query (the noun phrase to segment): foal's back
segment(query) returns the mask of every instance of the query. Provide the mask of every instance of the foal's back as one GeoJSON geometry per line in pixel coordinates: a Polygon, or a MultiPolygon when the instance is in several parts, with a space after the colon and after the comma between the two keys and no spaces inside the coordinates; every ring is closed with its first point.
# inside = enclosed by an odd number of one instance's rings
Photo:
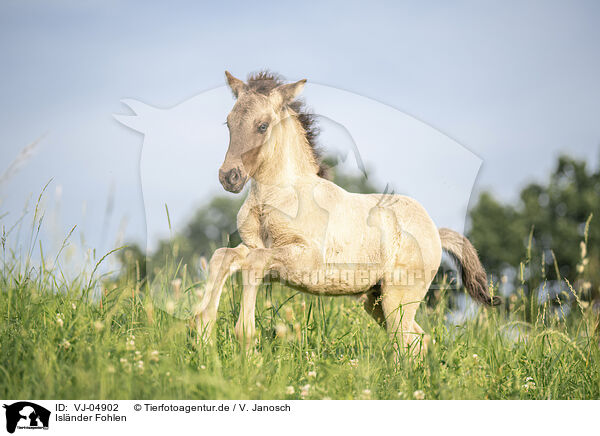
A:
{"type": "MultiPolygon", "coordinates": [[[[362,262],[375,263],[380,261],[382,230],[368,223],[368,218],[371,211],[382,199],[382,194],[364,194],[350,193],[329,181],[322,179],[314,184],[314,194],[315,206],[327,212],[328,216],[324,252],[328,262],[337,263],[349,262],[353,263],[362,262]]],[[[405,246],[401,244],[398,250],[414,250],[415,242],[420,249],[423,265],[426,269],[437,270],[441,259],[441,245],[437,228],[422,205],[410,197],[399,195],[387,195],[389,207],[395,215],[397,222],[397,229],[411,237],[400,239],[413,242],[405,246]]],[[[407,252],[407,259],[411,257],[407,252]]]]}

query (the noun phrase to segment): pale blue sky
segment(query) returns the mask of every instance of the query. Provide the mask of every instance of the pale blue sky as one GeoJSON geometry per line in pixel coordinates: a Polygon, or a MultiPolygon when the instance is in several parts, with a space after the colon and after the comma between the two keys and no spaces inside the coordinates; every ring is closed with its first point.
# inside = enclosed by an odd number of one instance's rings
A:
{"type": "MultiPolygon", "coordinates": [[[[490,189],[505,199],[514,199],[522,184],[545,178],[559,153],[565,152],[597,164],[600,139],[600,25],[600,3],[594,1],[408,2],[280,2],[269,4],[259,2],[204,4],[173,2],[160,6],[143,2],[89,2],[61,1],[50,3],[14,1],[0,4],[0,144],[0,174],[24,146],[45,134],[37,152],[17,174],[0,187],[0,213],[11,212],[2,221],[7,224],[16,219],[28,194],[37,193],[49,178],[54,177],[49,198],[56,199],[58,186],[60,201],[49,201],[49,226],[58,236],[77,223],[87,244],[105,250],[112,247],[120,226],[128,239],[145,237],[145,223],[139,176],[140,136],[115,122],[111,114],[126,112],[119,100],[128,96],[158,107],[170,107],[224,83],[223,72],[227,68],[239,77],[266,66],[292,79],[306,78],[310,81],[362,95],[398,109],[426,123],[459,142],[483,160],[475,190],[490,189]],[[109,191],[114,191],[113,213],[105,218],[109,191]]],[[[204,153],[222,158],[227,144],[216,144],[204,153]]],[[[207,192],[221,192],[216,179],[207,192]]],[[[392,157],[402,155],[402,150],[388,150],[392,157]]],[[[377,170],[377,161],[367,162],[377,170]]]]}

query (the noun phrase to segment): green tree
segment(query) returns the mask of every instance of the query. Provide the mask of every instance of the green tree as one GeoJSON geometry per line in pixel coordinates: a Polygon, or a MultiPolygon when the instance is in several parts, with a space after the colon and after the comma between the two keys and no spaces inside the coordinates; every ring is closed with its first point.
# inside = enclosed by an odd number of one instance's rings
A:
{"type": "Polygon", "coordinates": [[[488,192],[482,193],[477,203],[470,212],[471,224],[469,236],[478,250],[485,265],[493,275],[500,276],[505,268],[518,268],[520,260],[526,256],[530,231],[532,236],[531,257],[539,260],[528,265],[528,274],[540,283],[545,278],[553,280],[565,277],[588,297],[597,298],[600,281],[600,254],[597,240],[600,233],[600,170],[591,172],[585,162],[561,155],[546,184],[532,183],[522,189],[519,201],[514,205],[500,203],[488,192]],[[589,237],[585,245],[586,227],[589,237]],[[597,217],[590,220],[590,216],[597,217]]]}

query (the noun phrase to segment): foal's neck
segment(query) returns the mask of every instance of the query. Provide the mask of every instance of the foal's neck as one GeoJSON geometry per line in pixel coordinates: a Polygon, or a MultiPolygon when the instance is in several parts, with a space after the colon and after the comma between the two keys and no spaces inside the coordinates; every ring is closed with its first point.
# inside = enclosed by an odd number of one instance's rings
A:
{"type": "Polygon", "coordinates": [[[271,135],[264,145],[261,154],[261,162],[252,179],[263,185],[292,186],[303,181],[303,179],[316,175],[318,171],[318,165],[306,136],[303,128],[295,114],[286,110],[278,124],[272,128],[271,135]]]}

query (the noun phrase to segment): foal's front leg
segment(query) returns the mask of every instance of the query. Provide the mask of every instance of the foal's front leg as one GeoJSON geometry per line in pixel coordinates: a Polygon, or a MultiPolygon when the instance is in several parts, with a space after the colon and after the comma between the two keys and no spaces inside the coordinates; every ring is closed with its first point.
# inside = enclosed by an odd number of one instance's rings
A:
{"type": "Polygon", "coordinates": [[[288,279],[298,285],[304,285],[299,277],[307,277],[301,273],[315,271],[322,266],[318,250],[299,245],[289,245],[284,247],[270,248],[260,248],[252,249],[244,260],[241,268],[243,272],[243,291],[239,318],[235,327],[235,334],[239,341],[247,347],[251,344],[255,334],[255,311],[257,292],[259,286],[263,278],[268,271],[277,271],[282,278],[288,279]]]}
{"type": "Polygon", "coordinates": [[[239,342],[247,348],[252,344],[256,332],[255,323],[255,312],[257,292],[268,266],[271,249],[257,248],[250,251],[244,260],[241,268],[242,272],[243,288],[239,317],[234,330],[236,336],[239,342]]]}
{"type": "Polygon", "coordinates": [[[239,317],[234,329],[234,332],[239,342],[246,348],[248,348],[252,345],[256,330],[255,325],[255,312],[257,292],[260,284],[253,281],[249,282],[248,283],[244,273],[244,282],[239,317]]]}
{"type": "Polygon", "coordinates": [[[250,250],[245,245],[241,244],[234,248],[220,248],[215,251],[209,263],[209,276],[205,288],[205,292],[195,317],[196,321],[196,326],[199,336],[204,342],[209,341],[216,318],[221,294],[226,281],[229,276],[241,268],[242,262],[250,250]]]}

